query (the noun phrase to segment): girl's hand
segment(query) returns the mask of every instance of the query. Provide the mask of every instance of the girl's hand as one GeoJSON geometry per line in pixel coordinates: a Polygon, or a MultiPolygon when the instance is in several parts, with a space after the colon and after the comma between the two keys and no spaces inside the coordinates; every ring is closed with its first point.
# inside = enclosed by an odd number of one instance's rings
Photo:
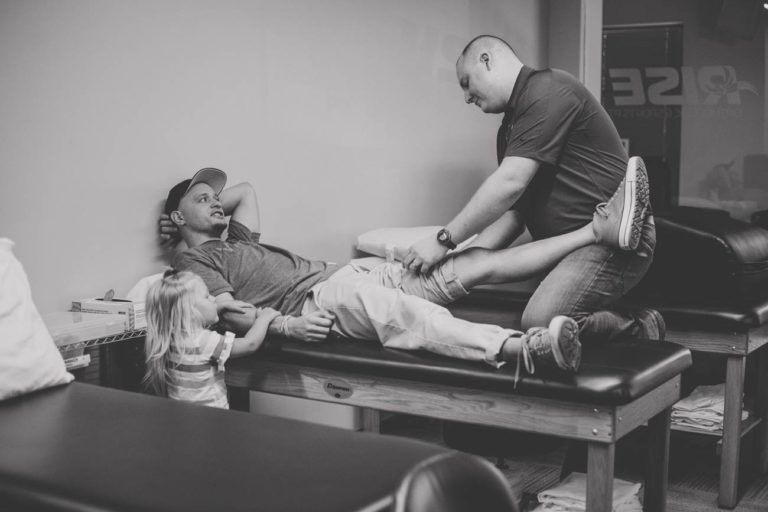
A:
{"type": "Polygon", "coordinates": [[[217,303],[218,314],[220,315],[227,312],[231,313],[246,314],[252,311],[255,307],[251,304],[243,301],[238,300],[226,301],[228,302],[217,303]]]}
{"type": "Polygon", "coordinates": [[[299,317],[290,319],[287,326],[290,337],[304,341],[317,342],[322,341],[326,339],[335,320],[335,315],[328,311],[324,310],[320,310],[299,317]]]}
{"type": "Polygon", "coordinates": [[[282,314],[278,311],[269,307],[265,307],[261,308],[256,308],[256,316],[257,320],[265,321],[269,323],[277,317],[282,314]]]}
{"type": "Polygon", "coordinates": [[[280,312],[268,307],[262,308],[255,308],[255,318],[249,331],[256,331],[263,330],[263,333],[266,334],[268,327],[280,314],[280,312]]]}

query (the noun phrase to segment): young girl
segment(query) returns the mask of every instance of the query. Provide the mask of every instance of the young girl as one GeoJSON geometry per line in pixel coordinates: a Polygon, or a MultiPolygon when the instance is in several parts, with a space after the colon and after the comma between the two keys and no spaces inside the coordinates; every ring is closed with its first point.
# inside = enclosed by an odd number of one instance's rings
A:
{"type": "Polygon", "coordinates": [[[147,332],[145,345],[146,359],[145,383],[151,387],[157,395],[222,408],[229,408],[224,379],[224,364],[228,358],[248,354],[257,350],[263,342],[270,322],[280,313],[270,308],[258,309],[256,321],[243,338],[236,338],[229,331],[223,336],[207,328],[219,320],[219,312],[228,311],[243,312],[242,303],[237,301],[218,306],[200,277],[191,272],[177,272],[169,269],[160,280],[154,283],[148,291],[146,304],[147,332]]]}

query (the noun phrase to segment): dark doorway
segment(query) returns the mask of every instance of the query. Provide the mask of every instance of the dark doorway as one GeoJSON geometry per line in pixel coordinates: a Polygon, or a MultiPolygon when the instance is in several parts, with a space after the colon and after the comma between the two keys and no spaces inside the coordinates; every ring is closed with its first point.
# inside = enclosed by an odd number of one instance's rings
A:
{"type": "Polygon", "coordinates": [[[686,80],[682,60],[683,28],[681,24],[663,24],[656,25],[606,26],[603,31],[602,80],[602,102],[615,124],[628,149],[630,156],[641,156],[645,160],[651,182],[651,202],[658,210],[677,204],[679,185],[681,137],[681,114],[686,80]]]}

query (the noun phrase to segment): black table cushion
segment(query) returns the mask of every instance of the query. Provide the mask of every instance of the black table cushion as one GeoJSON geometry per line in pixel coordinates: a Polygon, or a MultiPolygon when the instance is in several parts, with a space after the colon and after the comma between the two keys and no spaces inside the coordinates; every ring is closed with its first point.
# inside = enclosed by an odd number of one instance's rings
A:
{"type": "Polygon", "coordinates": [[[227,363],[227,371],[230,377],[237,372],[251,372],[263,360],[305,367],[314,367],[365,375],[386,377],[500,392],[598,404],[624,404],[636,399],[677,375],[691,365],[690,351],[676,344],[645,341],[621,341],[584,347],[581,371],[575,375],[540,372],[528,376],[521,370],[521,377],[515,389],[515,364],[509,364],[497,370],[482,362],[472,362],[442,356],[423,351],[410,351],[385,348],[377,341],[336,338],[320,343],[305,343],[276,337],[270,338],[258,354],[231,360],[227,363]]]}
{"type": "Polygon", "coordinates": [[[225,411],[79,383],[63,386],[0,402],[0,510],[130,511],[295,511],[337,512],[359,510],[391,496],[401,486],[403,477],[413,468],[439,454],[452,453],[444,448],[401,438],[345,431],[340,429],[234,411],[225,411]]]}
{"type": "MultiPolygon", "coordinates": [[[[684,330],[688,329],[729,331],[734,329],[741,330],[758,327],[768,322],[768,291],[762,296],[745,296],[738,299],[729,298],[721,300],[708,298],[694,300],[686,298],[629,296],[616,305],[616,309],[654,308],[663,315],[669,329],[684,330]]],[[[449,307],[458,316],[469,319],[483,317],[489,320],[504,320],[504,311],[512,322],[518,321],[530,296],[530,292],[504,290],[489,288],[472,290],[471,295],[449,307]]]]}

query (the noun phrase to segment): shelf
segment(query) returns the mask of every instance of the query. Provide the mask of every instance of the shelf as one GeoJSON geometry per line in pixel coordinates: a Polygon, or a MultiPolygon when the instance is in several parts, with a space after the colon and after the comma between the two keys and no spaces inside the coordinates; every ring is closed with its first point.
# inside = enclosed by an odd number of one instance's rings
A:
{"type": "Polygon", "coordinates": [[[65,352],[97,346],[142,337],[146,335],[146,329],[137,329],[135,330],[130,330],[117,334],[89,340],[58,346],[59,352],[65,352]]]}

